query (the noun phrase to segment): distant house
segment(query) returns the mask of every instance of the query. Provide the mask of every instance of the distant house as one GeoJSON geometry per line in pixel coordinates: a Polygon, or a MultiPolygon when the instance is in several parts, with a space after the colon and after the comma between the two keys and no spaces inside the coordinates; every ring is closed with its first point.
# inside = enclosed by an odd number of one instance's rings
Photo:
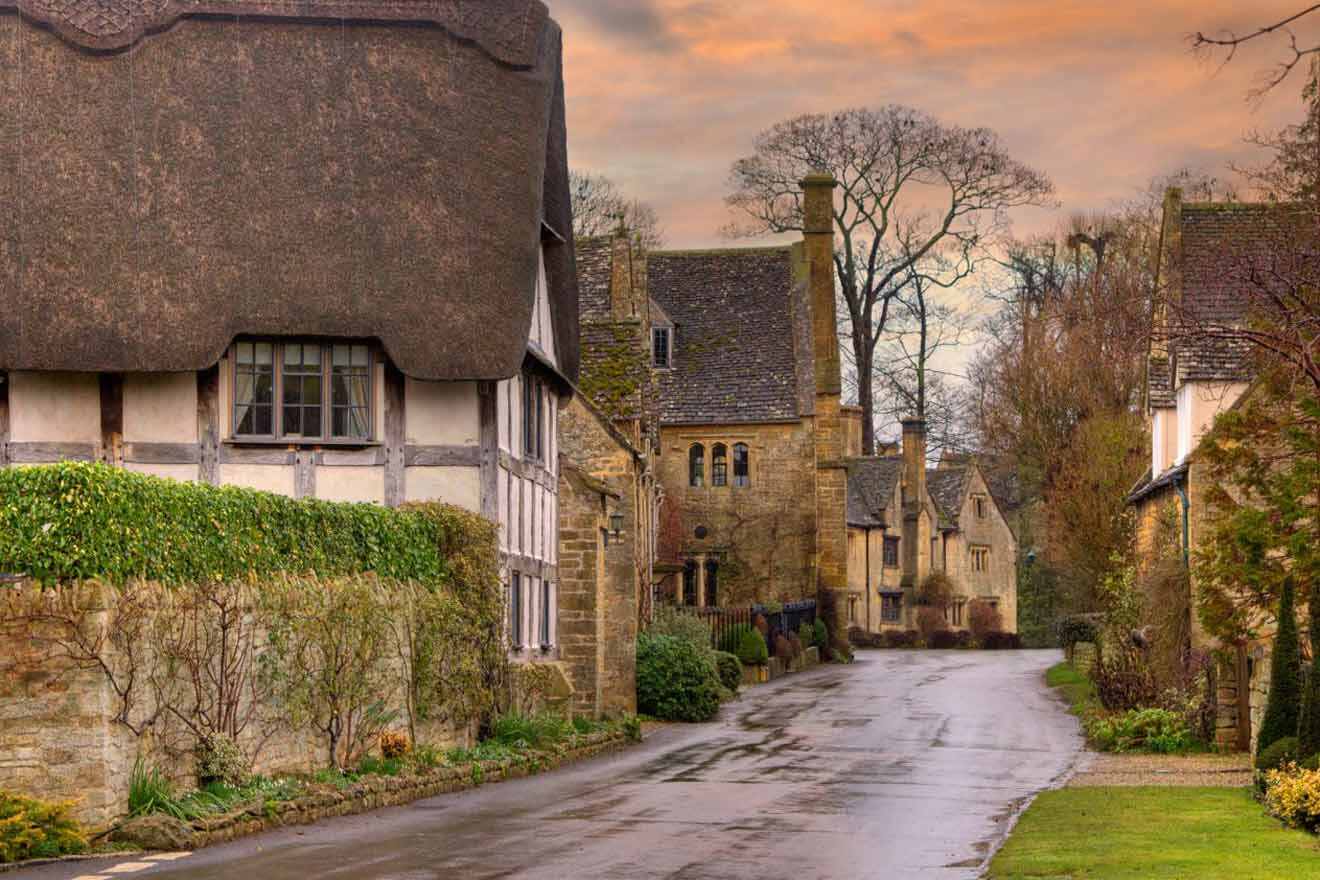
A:
{"type": "Polygon", "coordinates": [[[643,253],[624,236],[579,241],[584,395],[651,456],[662,499],[658,513],[658,595],[665,600],[696,607],[793,600],[842,591],[846,583],[845,487],[830,218],[832,178],[810,176],[804,183],[809,223],[803,242],[786,247],[643,253]]]}
{"type": "MultiPolygon", "coordinates": [[[[1254,378],[1246,346],[1202,335],[1178,336],[1172,325],[1188,316],[1228,324],[1243,318],[1247,298],[1224,269],[1227,254],[1262,251],[1270,246],[1271,204],[1184,203],[1179,189],[1170,189],[1165,198],[1159,272],[1166,298],[1155,314],[1154,342],[1148,364],[1145,400],[1152,442],[1150,469],[1133,488],[1128,500],[1137,517],[1136,547],[1139,564],[1148,568],[1170,551],[1185,561],[1203,540],[1207,510],[1208,481],[1195,450],[1212,427],[1216,416],[1236,406],[1254,378]]],[[[1230,646],[1218,672],[1218,741],[1224,745],[1249,748],[1263,708],[1266,644],[1230,646]]],[[[1222,648],[1204,632],[1194,611],[1190,616],[1190,645],[1175,648],[1217,649],[1222,648]]],[[[1192,577],[1188,606],[1196,608],[1196,585],[1192,577]]]]}
{"type": "Polygon", "coordinates": [[[967,629],[971,602],[979,600],[998,610],[1005,632],[1017,632],[1017,540],[976,462],[969,458],[945,458],[937,469],[926,468],[925,423],[912,420],[904,422],[900,454],[860,457],[860,425],[850,433],[848,467],[849,586],[848,613],[850,624],[871,632],[914,629],[922,585],[932,573],[945,573],[953,583],[953,600],[944,613],[951,629],[967,629]]]}
{"type": "Polygon", "coordinates": [[[403,2],[200,3],[0,0],[0,392],[0,465],[89,459],[177,479],[246,486],[298,497],[385,504],[438,499],[480,511],[500,524],[512,651],[523,660],[556,658],[558,419],[578,373],[577,291],[568,182],[560,30],[538,0],[467,3],[403,2]]]}

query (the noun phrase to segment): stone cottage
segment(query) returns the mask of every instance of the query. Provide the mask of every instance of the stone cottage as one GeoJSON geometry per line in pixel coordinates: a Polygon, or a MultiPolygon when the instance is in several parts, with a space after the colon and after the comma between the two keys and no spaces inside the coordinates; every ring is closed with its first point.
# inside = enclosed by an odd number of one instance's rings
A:
{"type": "Polygon", "coordinates": [[[1005,632],[1017,632],[1017,540],[976,461],[969,457],[945,457],[936,469],[926,467],[926,425],[917,419],[903,422],[901,450],[886,449],[878,456],[860,457],[860,424],[850,420],[848,471],[848,624],[873,632],[915,629],[919,596],[926,578],[935,573],[947,574],[953,585],[952,603],[944,610],[947,623],[955,630],[969,627],[969,603],[979,599],[997,610],[1005,632]]]}
{"type": "Polygon", "coordinates": [[[512,650],[519,659],[553,660],[557,655],[558,420],[578,372],[577,290],[567,169],[560,30],[539,1],[338,3],[208,2],[0,0],[0,333],[0,465],[91,459],[171,478],[253,487],[296,497],[385,504],[437,499],[480,511],[500,524],[512,650]]]}
{"type": "Polygon", "coordinates": [[[635,666],[637,633],[651,613],[657,494],[648,454],[639,449],[580,393],[562,411],[560,421],[560,463],[558,633],[561,659],[573,686],[576,711],[597,716],[636,712],[635,666]]]}
{"type": "Polygon", "coordinates": [[[633,441],[653,453],[655,478],[661,493],[655,574],[660,598],[688,605],[710,606],[793,600],[843,591],[846,581],[843,427],[833,288],[832,178],[820,175],[803,181],[808,220],[803,242],[784,247],[642,253],[623,235],[579,242],[584,394],[633,441]]]}
{"type": "MultiPolygon", "coordinates": [[[[1195,452],[1217,415],[1233,407],[1247,390],[1253,377],[1247,349],[1225,340],[1202,337],[1172,338],[1171,328],[1180,315],[1200,316],[1228,323],[1242,317],[1246,297],[1226,286],[1223,264],[1226,251],[1268,247],[1269,205],[1186,203],[1176,187],[1165,195],[1159,274],[1165,298],[1155,311],[1145,397],[1151,440],[1151,466],[1128,497],[1137,519],[1136,549],[1139,564],[1147,569],[1171,552],[1186,562],[1202,539],[1206,518],[1208,481],[1195,452]]],[[[1218,740],[1222,745],[1248,749],[1253,737],[1253,717],[1262,713],[1268,642],[1230,647],[1218,670],[1218,740]]],[[[1222,648],[1205,634],[1193,609],[1188,624],[1191,646],[1202,650],[1222,648]]],[[[1196,584],[1192,577],[1187,607],[1196,608],[1196,584]]]]}

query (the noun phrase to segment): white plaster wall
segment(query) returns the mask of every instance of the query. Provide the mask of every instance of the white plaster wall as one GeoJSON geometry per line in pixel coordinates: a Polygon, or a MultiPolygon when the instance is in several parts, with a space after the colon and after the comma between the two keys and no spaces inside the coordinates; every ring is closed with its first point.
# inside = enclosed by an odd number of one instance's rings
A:
{"type": "Polygon", "coordinates": [[[220,483],[276,493],[293,498],[296,494],[295,471],[294,466],[236,464],[223,464],[220,468],[220,483]]]}
{"type": "Polygon", "coordinates": [[[1203,436],[1213,426],[1214,417],[1230,408],[1247,388],[1246,383],[1210,382],[1188,382],[1179,388],[1177,396],[1177,463],[1181,463],[1193,452],[1203,436]]]}
{"type": "Polygon", "coordinates": [[[16,371],[9,373],[10,441],[17,442],[99,443],[101,439],[100,389],[98,375],[89,373],[43,372],[16,371]]]}
{"type": "Polygon", "coordinates": [[[1151,418],[1152,446],[1152,478],[1157,477],[1172,465],[1177,454],[1178,432],[1176,408],[1160,408],[1153,410],[1151,418]]]}
{"type": "Polygon", "coordinates": [[[479,404],[476,382],[425,382],[407,378],[405,387],[406,435],[408,443],[414,445],[443,445],[472,446],[480,443],[479,404]]]}
{"type": "Polygon", "coordinates": [[[199,479],[199,466],[190,464],[143,464],[130,462],[124,464],[125,470],[181,481],[195,481],[199,479]]]}
{"type": "Polygon", "coordinates": [[[383,467],[328,467],[322,466],[317,468],[316,477],[316,497],[321,500],[360,503],[385,504],[385,476],[383,467]]]}
{"type": "Polygon", "coordinates": [[[166,373],[162,374],[130,374],[125,376],[123,386],[124,442],[181,443],[195,443],[198,438],[197,397],[197,378],[195,373],[166,373]]]}
{"type": "Polygon", "coordinates": [[[406,493],[408,502],[436,501],[453,504],[475,512],[481,512],[480,469],[476,467],[411,467],[406,470],[406,493]]]}

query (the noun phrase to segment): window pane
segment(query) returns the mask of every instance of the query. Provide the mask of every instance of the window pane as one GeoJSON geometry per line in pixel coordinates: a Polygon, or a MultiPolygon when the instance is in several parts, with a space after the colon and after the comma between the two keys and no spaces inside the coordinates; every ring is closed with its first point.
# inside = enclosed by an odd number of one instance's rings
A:
{"type": "Polygon", "coordinates": [[[727,455],[725,445],[718,444],[712,448],[712,485],[718,487],[722,487],[727,485],[727,455]]]}
{"type": "Polygon", "coordinates": [[[746,487],[750,485],[749,464],[749,446],[739,443],[734,445],[734,485],[738,487],[746,487]]]}
{"type": "Polygon", "coordinates": [[[239,343],[237,346],[236,355],[237,363],[241,365],[251,365],[255,364],[254,344],[250,343],[239,343]]]}
{"type": "Polygon", "coordinates": [[[254,347],[255,349],[255,363],[262,365],[273,365],[273,345],[269,343],[256,343],[254,347]]]}
{"type": "Polygon", "coordinates": [[[702,487],[704,484],[704,457],[705,453],[704,446],[697,444],[691,447],[689,454],[690,485],[693,487],[702,487]]]}
{"type": "Polygon", "coordinates": [[[255,417],[255,429],[253,433],[259,435],[270,435],[274,433],[273,418],[273,406],[260,406],[254,407],[255,417]]]}
{"type": "Polygon", "coordinates": [[[356,345],[352,347],[352,362],[353,366],[362,367],[367,367],[369,364],[369,352],[367,346],[363,345],[356,345]]]}
{"type": "Polygon", "coordinates": [[[240,436],[272,435],[272,415],[274,376],[269,357],[270,345],[247,342],[238,344],[235,349],[234,434],[240,436]],[[260,350],[267,352],[266,363],[261,363],[260,350]]]}

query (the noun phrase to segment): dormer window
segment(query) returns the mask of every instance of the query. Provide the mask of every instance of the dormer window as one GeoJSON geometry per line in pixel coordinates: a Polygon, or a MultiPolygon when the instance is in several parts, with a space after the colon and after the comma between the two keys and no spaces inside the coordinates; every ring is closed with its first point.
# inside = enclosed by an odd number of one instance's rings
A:
{"type": "Polygon", "coordinates": [[[653,367],[661,369],[670,369],[672,364],[671,329],[666,327],[653,328],[652,336],[653,340],[653,367]]]}
{"type": "Polygon", "coordinates": [[[974,495],[973,500],[977,519],[985,519],[987,516],[988,505],[986,496],[980,495],[974,495]]]}

